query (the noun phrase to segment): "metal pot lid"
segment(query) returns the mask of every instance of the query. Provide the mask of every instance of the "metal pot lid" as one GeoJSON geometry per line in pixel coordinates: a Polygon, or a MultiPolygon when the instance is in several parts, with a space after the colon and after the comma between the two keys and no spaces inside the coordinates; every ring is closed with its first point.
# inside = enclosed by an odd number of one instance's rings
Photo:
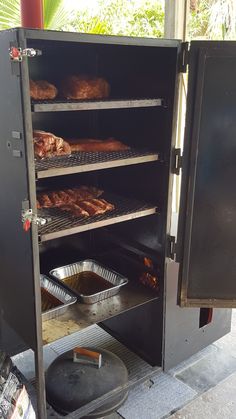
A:
{"type": "MultiPolygon", "coordinates": [[[[82,364],[73,362],[73,351],[70,351],[60,356],[51,364],[46,373],[46,386],[47,400],[58,412],[69,413],[77,409],[98,398],[112,390],[127,383],[128,381],[128,372],[124,363],[114,354],[107,350],[89,347],[88,350],[98,352],[102,355],[102,363],[101,368],[91,365],[82,364]]],[[[102,406],[102,410],[111,409],[113,404],[115,407],[124,397],[126,390],[113,398],[107,403],[102,406]]]]}

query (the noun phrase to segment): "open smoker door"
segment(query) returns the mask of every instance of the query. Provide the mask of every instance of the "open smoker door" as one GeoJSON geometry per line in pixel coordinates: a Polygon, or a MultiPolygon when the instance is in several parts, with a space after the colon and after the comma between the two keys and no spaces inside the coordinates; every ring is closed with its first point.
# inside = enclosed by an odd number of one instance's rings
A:
{"type": "Polygon", "coordinates": [[[189,58],[189,74],[186,125],[183,158],[182,183],[176,261],[179,262],[179,290],[178,303],[184,307],[236,307],[236,154],[236,42],[196,42],[191,43],[189,58]]]}

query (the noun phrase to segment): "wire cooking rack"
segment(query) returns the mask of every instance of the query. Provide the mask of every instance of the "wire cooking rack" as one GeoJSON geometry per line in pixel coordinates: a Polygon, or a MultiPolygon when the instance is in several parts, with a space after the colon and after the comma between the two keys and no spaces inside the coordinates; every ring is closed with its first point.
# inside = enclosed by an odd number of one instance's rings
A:
{"type": "Polygon", "coordinates": [[[113,224],[120,222],[142,217],[156,213],[157,209],[156,206],[132,199],[111,194],[106,194],[102,197],[114,205],[115,209],[106,213],[101,215],[85,217],[79,216],[75,216],[65,211],[55,208],[42,209],[38,210],[38,215],[43,218],[47,219],[47,223],[43,226],[39,227],[39,233],[41,241],[45,241],[64,236],[113,224]]]}
{"type": "Polygon", "coordinates": [[[60,168],[78,166],[89,165],[99,163],[106,163],[110,161],[119,160],[139,158],[153,156],[158,160],[158,156],[157,152],[152,152],[149,150],[140,150],[130,149],[129,150],[106,152],[83,152],[73,153],[68,156],[62,156],[47,158],[40,160],[35,160],[35,166],[36,172],[47,170],[53,168],[60,168]]]}

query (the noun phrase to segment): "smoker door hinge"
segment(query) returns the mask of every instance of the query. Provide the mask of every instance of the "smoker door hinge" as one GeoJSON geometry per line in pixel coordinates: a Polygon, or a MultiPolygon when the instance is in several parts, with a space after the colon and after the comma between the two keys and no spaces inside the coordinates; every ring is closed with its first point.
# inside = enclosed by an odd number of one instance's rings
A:
{"type": "Polygon", "coordinates": [[[176,240],[175,236],[168,236],[167,241],[167,257],[168,257],[173,260],[175,260],[176,252],[176,240]]]}
{"type": "Polygon", "coordinates": [[[184,73],[188,72],[187,71],[187,69],[189,62],[189,43],[187,42],[183,42],[181,45],[181,49],[179,61],[179,72],[184,73]]]}
{"type": "Polygon", "coordinates": [[[11,61],[20,62],[23,60],[23,57],[28,57],[32,58],[33,57],[42,55],[42,51],[37,49],[31,48],[27,48],[23,49],[19,47],[15,46],[11,46],[9,49],[9,54],[11,61]]]}
{"type": "Polygon", "coordinates": [[[181,153],[181,149],[179,148],[175,148],[174,150],[173,159],[172,172],[177,175],[181,174],[180,173],[180,169],[182,168],[182,162],[183,158],[181,153]]]}

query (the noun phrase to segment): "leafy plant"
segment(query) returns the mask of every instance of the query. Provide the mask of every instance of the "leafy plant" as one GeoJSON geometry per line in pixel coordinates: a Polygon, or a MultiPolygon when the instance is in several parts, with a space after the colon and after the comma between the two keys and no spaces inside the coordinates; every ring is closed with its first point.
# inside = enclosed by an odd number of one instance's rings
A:
{"type": "Polygon", "coordinates": [[[88,8],[82,12],[77,13],[70,22],[70,23],[63,28],[80,32],[133,36],[160,37],[164,35],[164,0],[98,0],[98,6],[95,12],[88,8]]]}
{"type": "Polygon", "coordinates": [[[210,14],[208,30],[208,34],[212,35],[213,33],[215,39],[231,39],[235,38],[236,32],[236,7],[235,0],[213,0],[210,9],[210,14]]]}
{"type": "Polygon", "coordinates": [[[0,29],[7,29],[12,27],[16,27],[20,26],[20,1],[10,0],[1,0],[0,3],[0,29]]]}
{"type": "MultiPolygon", "coordinates": [[[[44,25],[45,29],[63,30],[90,33],[99,34],[107,34],[148,37],[162,37],[164,33],[164,0],[97,0],[97,7],[93,9],[89,7],[89,3],[78,12],[69,13],[65,5],[67,0],[43,0],[44,8],[44,25]]],[[[190,13],[189,26],[188,30],[190,39],[202,38],[209,39],[234,39],[236,35],[236,0],[190,0],[190,13]]],[[[12,27],[20,26],[20,0],[0,0],[0,29],[6,29],[12,27]]]]}
{"type": "Polygon", "coordinates": [[[236,4],[235,0],[199,0],[197,5],[195,9],[191,12],[190,16],[189,29],[189,34],[190,38],[223,39],[235,39],[236,33],[236,4]]]}
{"type": "Polygon", "coordinates": [[[132,31],[135,35],[142,36],[147,36],[162,37],[164,32],[164,10],[161,4],[155,3],[149,1],[145,3],[145,7],[141,9],[135,11],[133,18],[134,19],[129,22],[132,27],[132,31]]]}
{"type": "Polygon", "coordinates": [[[200,0],[198,6],[191,11],[189,19],[189,35],[190,39],[203,38],[207,37],[207,33],[209,24],[210,14],[209,0],[200,0]]]}
{"type": "Polygon", "coordinates": [[[52,29],[56,30],[59,29],[68,21],[69,17],[68,11],[65,9],[64,4],[64,0],[43,0],[44,20],[44,28],[47,29],[52,29]]]}
{"type": "MultiPolygon", "coordinates": [[[[64,7],[64,0],[43,0],[44,12],[44,25],[45,29],[59,29],[68,21],[69,15],[67,11],[64,7]]],[[[7,29],[13,27],[17,27],[21,26],[20,11],[20,0],[0,0],[0,29],[7,29]]]]}

